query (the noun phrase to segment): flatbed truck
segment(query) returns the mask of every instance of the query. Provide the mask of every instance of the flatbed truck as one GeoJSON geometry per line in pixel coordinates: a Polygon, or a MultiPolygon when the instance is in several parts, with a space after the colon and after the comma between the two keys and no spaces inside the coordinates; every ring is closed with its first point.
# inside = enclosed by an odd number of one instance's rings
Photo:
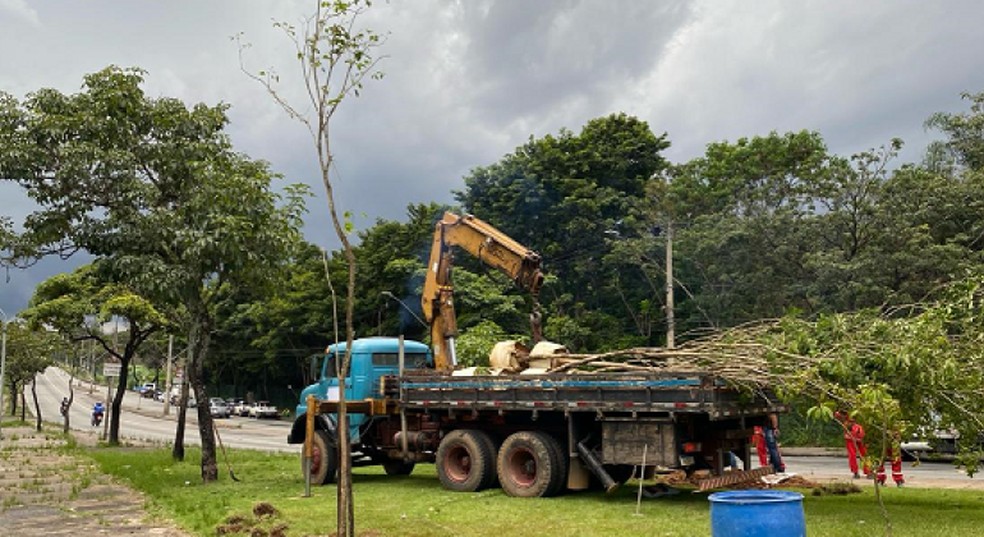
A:
{"type": "Polygon", "coordinates": [[[346,349],[344,343],[329,346],[320,364],[319,381],[304,389],[287,442],[298,445],[307,439],[307,411],[312,410],[311,463],[312,482],[320,484],[334,482],[338,468],[337,446],[342,433],[351,441],[353,465],[382,465],[388,475],[409,475],[417,463],[434,463],[442,485],[451,491],[471,492],[498,486],[511,496],[540,497],[599,486],[610,491],[632,476],[634,468],[701,470],[720,476],[734,453],[750,468],[749,440],[756,425],[765,425],[770,414],[787,410],[764,389],[752,393],[736,389],[713,375],[693,372],[663,372],[518,374],[457,376],[435,369],[431,350],[421,342],[379,337],[354,340],[351,351],[351,364],[344,386],[350,421],[348,433],[337,431],[335,416],[339,392],[336,365],[346,349]]]}

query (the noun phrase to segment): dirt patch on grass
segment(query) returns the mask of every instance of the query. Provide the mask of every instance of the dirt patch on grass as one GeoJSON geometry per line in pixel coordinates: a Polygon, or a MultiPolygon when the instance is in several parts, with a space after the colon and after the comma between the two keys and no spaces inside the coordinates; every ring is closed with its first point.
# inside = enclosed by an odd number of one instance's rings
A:
{"type": "MultiPolygon", "coordinates": [[[[160,521],[150,521],[144,507],[145,499],[140,493],[113,481],[87,459],[74,456],[64,449],[69,443],[68,437],[48,430],[38,432],[30,427],[5,427],[0,445],[0,524],[4,535],[38,537],[56,534],[90,535],[101,534],[128,534],[170,537],[187,537],[188,534],[160,521]]],[[[75,433],[73,441],[83,445],[95,445],[98,441],[94,434],[75,433]]]]}

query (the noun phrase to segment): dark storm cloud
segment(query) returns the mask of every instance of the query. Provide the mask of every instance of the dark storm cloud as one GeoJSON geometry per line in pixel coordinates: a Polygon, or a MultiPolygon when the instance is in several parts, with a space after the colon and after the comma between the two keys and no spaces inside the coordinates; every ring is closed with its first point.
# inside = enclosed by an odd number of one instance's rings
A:
{"type": "Polygon", "coordinates": [[[698,155],[706,142],[791,130],[808,129],[820,131],[834,151],[850,153],[885,143],[893,136],[902,136],[912,148],[923,147],[927,138],[921,125],[930,112],[960,106],[958,92],[984,90],[984,61],[976,51],[984,49],[984,34],[977,29],[984,7],[974,2],[929,3],[913,2],[702,3],[691,24],[677,35],[660,64],[622,103],[622,107],[648,120],[655,129],[667,129],[674,144],[671,154],[682,159],[698,155]]]}
{"type": "Polygon", "coordinates": [[[466,36],[460,54],[464,77],[475,85],[469,104],[485,122],[507,124],[528,116],[535,123],[537,117],[548,116],[566,108],[591,110],[611,104],[613,96],[624,87],[633,85],[650,71],[679,27],[687,23],[692,14],[686,2],[527,2],[513,1],[486,3],[464,3],[459,16],[461,33],[466,36]]]}
{"type": "MultiPolygon", "coordinates": [[[[403,219],[407,203],[449,202],[470,169],[494,163],[530,138],[553,134],[564,128],[577,132],[590,119],[622,111],[647,121],[656,133],[667,132],[672,145],[666,156],[679,163],[701,154],[708,142],[803,129],[819,130],[833,151],[845,155],[880,145],[897,136],[908,142],[904,160],[917,160],[930,137],[922,123],[932,112],[966,110],[960,91],[984,92],[984,33],[979,30],[984,4],[976,1],[756,1],[393,0],[374,3],[364,23],[386,36],[380,66],[385,79],[367,83],[360,97],[344,103],[333,127],[339,206],[354,213],[358,229],[369,227],[376,218],[403,219]]],[[[323,190],[308,134],[239,70],[237,46],[228,37],[243,31],[248,42],[247,63],[252,71],[274,66],[283,77],[282,93],[304,109],[289,41],[271,26],[271,19],[298,23],[314,4],[307,0],[231,0],[148,2],[52,0],[0,0],[0,90],[19,96],[42,87],[78,92],[83,75],[111,64],[146,68],[148,95],[231,106],[229,132],[237,150],[266,161],[289,182],[307,182],[314,192],[305,231],[311,241],[331,249],[336,243],[326,214],[323,190]]],[[[18,309],[38,277],[0,286],[0,307],[18,309]]],[[[22,198],[0,189],[0,214],[22,219],[32,206],[22,198]]]]}

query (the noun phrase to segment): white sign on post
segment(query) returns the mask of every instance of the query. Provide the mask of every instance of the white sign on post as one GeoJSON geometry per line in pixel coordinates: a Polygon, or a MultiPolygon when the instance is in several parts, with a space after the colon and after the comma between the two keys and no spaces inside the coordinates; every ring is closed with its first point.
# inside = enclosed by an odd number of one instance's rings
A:
{"type": "Polygon", "coordinates": [[[119,363],[105,362],[103,365],[103,377],[119,377],[121,373],[121,364],[119,363]]]}

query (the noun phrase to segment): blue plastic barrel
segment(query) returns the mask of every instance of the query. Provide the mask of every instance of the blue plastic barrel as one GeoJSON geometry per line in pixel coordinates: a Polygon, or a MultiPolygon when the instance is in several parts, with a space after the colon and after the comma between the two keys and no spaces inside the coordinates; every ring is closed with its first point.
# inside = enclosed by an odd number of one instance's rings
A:
{"type": "Polygon", "coordinates": [[[709,496],[711,517],[712,537],[804,537],[806,533],[804,514],[802,503],[803,495],[798,492],[770,490],[742,490],[713,493],[709,496]]]}

